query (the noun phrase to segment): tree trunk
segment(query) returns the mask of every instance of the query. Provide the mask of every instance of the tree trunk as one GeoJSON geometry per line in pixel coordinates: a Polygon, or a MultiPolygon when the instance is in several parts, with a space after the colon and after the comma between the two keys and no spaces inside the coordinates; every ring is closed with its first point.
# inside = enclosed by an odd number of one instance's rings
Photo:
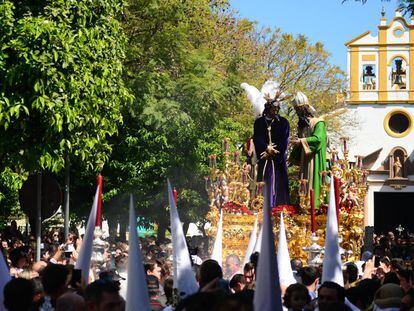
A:
{"type": "Polygon", "coordinates": [[[119,223],[120,225],[120,235],[119,237],[121,241],[126,241],[126,237],[127,225],[128,222],[121,219],[119,223]]]}
{"type": "Polygon", "coordinates": [[[109,217],[108,219],[109,235],[112,237],[116,237],[117,235],[117,229],[118,223],[119,221],[113,217],[109,217]]]}
{"type": "Polygon", "coordinates": [[[65,185],[64,194],[64,205],[63,203],[64,209],[64,235],[65,239],[67,238],[69,233],[70,219],[70,167],[70,161],[68,156],[66,156],[65,161],[65,174],[64,181],[65,185]]]}
{"type": "Polygon", "coordinates": [[[165,241],[166,237],[166,230],[167,228],[165,224],[163,223],[159,223],[158,225],[157,236],[157,240],[159,243],[163,243],[165,241]]]}

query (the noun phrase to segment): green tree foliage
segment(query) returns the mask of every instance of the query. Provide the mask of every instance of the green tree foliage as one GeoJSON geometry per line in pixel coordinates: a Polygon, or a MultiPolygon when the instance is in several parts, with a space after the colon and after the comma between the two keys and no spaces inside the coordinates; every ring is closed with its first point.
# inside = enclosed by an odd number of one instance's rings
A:
{"type": "MultiPolygon", "coordinates": [[[[414,14],[414,0],[397,0],[397,8],[403,11],[403,14],[406,15],[413,16],[414,14]]],[[[369,0],[354,0],[354,1],[363,3],[364,4],[369,0]]],[[[342,4],[343,3],[350,0],[342,0],[342,4]]],[[[388,2],[392,0],[382,0],[380,1],[384,1],[388,2]]]]}
{"type": "MultiPolygon", "coordinates": [[[[264,64],[267,69],[269,76],[273,76],[280,83],[282,88],[292,94],[301,91],[307,95],[311,103],[317,110],[320,115],[330,112],[339,107],[343,104],[337,101],[337,96],[345,91],[345,73],[337,66],[330,64],[330,55],[324,48],[323,44],[319,42],[312,44],[304,35],[293,36],[289,34],[282,33],[280,29],[271,30],[267,29],[261,35],[261,41],[264,47],[264,64]]],[[[291,123],[293,133],[296,126],[295,121],[296,114],[292,105],[286,105],[282,109],[291,123]]],[[[329,120],[330,124],[334,125],[334,120],[329,120]]]]}
{"type": "MultiPolygon", "coordinates": [[[[239,149],[252,134],[253,119],[250,104],[239,85],[244,82],[260,87],[268,78],[275,78],[290,92],[303,90],[321,111],[329,111],[336,107],[335,94],[343,88],[343,73],[329,62],[329,55],[320,43],[312,44],[304,37],[285,34],[279,30],[259,29],[256,23],[239,17],[226,0],[129,0],[125,9],[121,0],[55,0],[50,2],[4,1],[0,5],[1,43],[0,58],[1,93],[0,102],[0,184],[7,189],[19,189],[30,171],[44,169],[61,174],[66,154],[70,156],[72,177],[72,208],[87,201],[89,207],[95,182],[94,172],[103,168],[105,196],[104,213],[108,219],[126,223],[127,192],[135,193],[143,224],[158,223],[161,236],[168,225],[166,178],[170,178],[179,193],[178,203],[182,219],[186,226],[191,221],[202,225],[208,208],[207,195],[204,188],[204,176],[208,174],[208,154],[220,154],[222,140],[228,136],[234,145],[232,151],[239,149]],[[133,101],[129,94],[127,88],[133,93],[133,101]],[[119,20],[123,17],[122,29],[119,20]]],[[[284,112],[292,123],[296,123],[291,110],[285,107],[284,112]]],[[[79,216],[83,212],[72,209],[79,216]]]]}
{"type": "Polygon", "coordinates": [[[399,8],[404,11],[403,12],[404,14],[408,14],[409,16],[413,16],[414,14],[414,1],[412,0],[399,0],[399,8]]]}
{"type": "MultiPolygon", "coordinates": [[[[116,197],[128,191],[135,191],[141,214],[165,226],[169,223],[166,207],[166,178],[170,177],[180,194],[179,204],[184,222],[202,220],[207,203],[204,187],[205,160],[207,156],[206,139],[211,137],[211,131],[217,129],[223,119],[237,113],[237,108],[242,105],[236,98],[241,92],[238,86],[242,81],[239,76],[237,80],[233,78],[239,69],[232,55],[219,56],[222,51],[218,47],[218,41],[213,39],[219,32],[226,33],[217,13],[206,0],[186,1],[171,0],[167,1],[142,0],[130,2],[126,14],[125,29],[129,39],[126,64],[128,71],[126,79],[135,96],[134,104],[123,108],[124,123],[114,141],[117,146],[104,172],[104,176],[108,176],[107,185],[111,189],[108,195],[116,197]],[[213,47],[213,40],[217,45],[213,47]]],[[[233,44],[236,53],[241,54],[247,59],[249,54],[238,44],[233,44]]],[[[247,134],[245,126],[239,126],[238,141],[242,141],[247,134]]],[[[220,5],[220,10],[227,10],[227,6],[220,5]]]]}
{"type": "Polygon", "coordinates": [[[99,170],[108,159],[111,149],[108,138],[115,133],[122,120],[120,109],[121,104],[129,101],[131,97],[122,80],[122,76],[125,42],[125,36],[119,20],[122,14],[123,4],[122,0],[26,1],[5,1],[0,3],[0,160],[0,180],[3,188],[15,190],[20,188],[28,173],[38,170],[46,170],[56,173],[62,170],[67,155],[83,170],[99,170]]]}
{"type": "Polygon", "coordinates": [[[204,176],[208,174],[207,159],[208,154],[220,154],[222,139],[230,137],[235,149],[239,149],[252,134],[253,119],[250,104],[239,86],[243,81],[260,87],[267,78],[275,77],[283,81],[290,91],[300,89],[306,92],[312,91],[312,99],[327,98],[342,88],[343,73],[336,67],[329,64],[328,55],[321,44],[311,45],[304,36],[294,37],[284,34],[279,30],[258,29],[255,23],[238,17],[226,1],[131,0],[126,11],[125,29],[129,40],[126,63],[127,71],[126,80],[135,97],[134,104],[122,107],[124,122],[113,142],[116,146],[104,171],[108,191],[106,198],[113,207],[112,214],[121,205],[127,206],[126,193],[131,191],[136,194],[140,215],[146,216],[146,221],[156,221],[162,229],[168,225],[166,178],[169,177],[178,190],[180,215],[186,225],[190,221],[202,224],[208,207],[207,196],[204,186],[204,176]],[[293,76],[297,81],[293,84],[288,81],[293,76]]]}

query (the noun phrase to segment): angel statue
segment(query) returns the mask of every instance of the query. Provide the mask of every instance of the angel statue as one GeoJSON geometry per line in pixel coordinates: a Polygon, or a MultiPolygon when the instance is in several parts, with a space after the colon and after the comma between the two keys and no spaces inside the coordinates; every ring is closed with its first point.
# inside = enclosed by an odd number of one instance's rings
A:
{"type": "Polygon", "coordinates": [[[257,181],[265,181],[271,185],[271,202],[272,206],[289,204],[289,193],[287,169],[286,158],[286,153],[288,144],[290,127],[288,121],[283,117],[279,115],[280,106],[287,97],[276,82],[270,80],[265,83],[260,91],[256,88],[243,82],[241,86],[247,93],[248,98],[252,102],[253,110],[255,116],[253,140],[255,151],[258,161],[257,181]]]}
{"type": "Polygon", "coordinates": [[[299,138],[292,139],[292,144],[294,147],[290,156],[290,160],[292,163],[300,165],[302,178],[308,179],[310,187],[314,190],[315,207],[319,207],[322,181],[321,171],[326,171],[326,161],[327,139],[326,128],[324,119],[316,117],[316,111],[313,106],[311,106],[306,95],[301,92],[297,92],[296,96],[292,102],[299,120],[298,126],[299,138]]]}

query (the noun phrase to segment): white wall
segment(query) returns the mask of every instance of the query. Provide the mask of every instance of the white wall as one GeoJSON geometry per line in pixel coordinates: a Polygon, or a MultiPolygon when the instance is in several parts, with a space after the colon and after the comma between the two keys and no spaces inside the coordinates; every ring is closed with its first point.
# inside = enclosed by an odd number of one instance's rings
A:
{"type": "Polygon", "coordinates": [[[389,112],[397,108],[400,108],[408,112],[414,121],[414,105],[379,105],[367,104],[365,105],[348,105],[348,110],[345,114],[344,119],[354,119],[356,124],[344,127],[346,135],[350,137],[350,160],[355,160],[354,155],[360,155],[365,156],[377,150],[382,147],[383,149],[379,157],[371,169],[378,169],[387,156],[394,147],[400,146],[405,148],[412,161],[414,160],[414,129],[406,136],[402,138],[397,138],[389,136],[384,129],[384,119],[389,112]]]}
{"type": "Polygon", "coordinates": [[[400,20],[396,20],[392,25],[387,31],[387,42],[392,43],[405,43],[409,41],[409,32],[405,27],[405,26],[400,20]],[[404,31],[403,35],[400,37],[398,37],[394,35],[394,30],[397,29],[395,28],[400,29],[402,28],[404,31]]]}

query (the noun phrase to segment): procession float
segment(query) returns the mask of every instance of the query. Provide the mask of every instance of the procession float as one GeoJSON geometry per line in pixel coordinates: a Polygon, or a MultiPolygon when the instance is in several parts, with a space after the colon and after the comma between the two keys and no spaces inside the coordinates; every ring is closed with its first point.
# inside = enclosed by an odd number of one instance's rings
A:
{"type": "MultiPolygon", "coordinates": [[[[291,259],[297,258],[311,265],[318,265],[322,263],[330,178],[334,178],[335,192],[335,205],[337,213],[340,245],[343,260],[350,261],[359,260],[363,239],[364,207],[367,190],[367,173],[362,167],[362,157],[349,160],[349,139],[345,137],[340,138],[340,149],[333,146],[326,147],[327,136],[323,119],[314,117],[315,111],[303,93],[298,92],[293,101],[299,118],[297,138],[290,137],[290,143],[285,152],[284,162],[288,175],[286,182],[283,178],[275,182],[288,183],[289,198],[276,199],[272,205],[273,231],[277,236],[280,220],[280,213],[283,212],[290,255],[291,259]],[[309,111],[307,120],[311,121],[301,127],[302,110],[309,111]],[[322,139],[322,148],[312,149],[315,137],[322,139]]],[[[263,192],[264,182],[260,177],[260,161],[265,160],[265,166],[269,167],[270,159],[275,157],[274,149],[268,146],[276,146],[270,124],[264,134],[268,147],[259,155],[257,146],[260,142],[256,118],[254,136],[238,151],[228,138],[223,141],[222,153],[209,155],[210,175],[205,177],[205,187],[209,197],[209,211],[207,217],[211,225],[207,232],[210,237],[215,238],[221,211],[222,217],[223,260],[233,253],[243,260],[245,255],[255,221],[262,222],[263,192]]],[[[287,97],[282,95],[276,83],[267,81],[260,92],[252,86],[242,86],[248,93],[257,117],[267,104],[279,105],[287,97]]],[[[273,177],[279,177],[273,171],[273,177]]],[[[278,188],[279,193],[285,191],[278,188]]]]}

